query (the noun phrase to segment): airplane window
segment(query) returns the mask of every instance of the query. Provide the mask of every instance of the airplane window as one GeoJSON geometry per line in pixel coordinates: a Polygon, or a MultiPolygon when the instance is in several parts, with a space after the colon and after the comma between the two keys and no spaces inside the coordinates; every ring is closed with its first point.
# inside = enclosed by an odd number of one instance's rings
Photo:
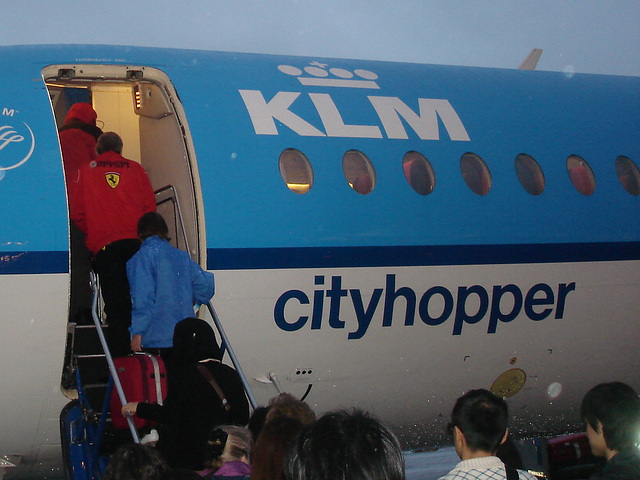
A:
{"type": "Polygon", "coordinates": [[[374,188],[376,179],[375,170],[371,162],[366,155],[359,151],[355,150],[351,150],[346,152],[343,158],[343,171],[346,179],[350,187],[358,193],[365,195],[370,193],[374,188]]]}
{"type": "Polygon", "coordinates": [[[489,170],[485,163],[478,155],[471,153],[466,153],[461,157],[460,164],[461,173],[468,187],[475,193],[479,195],[486,195],[489,191],[491,187],[491,175],[489,170]]]}
{"type": "Polygon", "coordinates": [[[545,187],[545,178],[541,168],[535,159],[528,155],[524,154],[519,154],[515,160],[515,166],[516,174],[523,188],[531,195],[540,195],[543,191],[545,187]]]}
{"type": "Polygon", "coordinates": [[[571,182],[578,192],[584,195],[591,195],[595,190],[595,177],[591,168],[585,160],[576,155],[570,155],[567,160],[567,171],[571,182]]]}
{"type": "Polygon", "coordinates": [[[623,187],[628,193],[634,196],[640,195],[640,171],[634,162],[629,158],[625,156],[618,156],[615,161],[615,165],[617,176],[623,187]]]}
{"type": "Polygon", "coordinates": [[[306,156],[298,150],[291,148],[283,150],[279,158],[279,166],[281,175],[285,183],[290,190],[299,194],[304,194],[309,191],[313,183],[313,170],[310,162],[306,156]]]}
{"type": "Polygon", "coordinates": [[[435,184],[435,177],[433,169],[429,161],[421,154],[415,151],[411,151],[406,153],[403,159],[403,170],[407,181],[414,191],[421,195],[427,195],[433,191],[435,184]]]}

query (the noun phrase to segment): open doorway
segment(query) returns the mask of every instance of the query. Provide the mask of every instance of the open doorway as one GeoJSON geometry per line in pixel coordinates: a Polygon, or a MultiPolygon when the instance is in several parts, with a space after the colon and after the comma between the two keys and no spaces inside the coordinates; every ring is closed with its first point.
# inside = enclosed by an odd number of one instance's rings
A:
{"type": "MultiPolygon", "coordinates": [[[[97,124],[104,132],[111,131],[118,133],[124,142],[123,156],[141,164],[146,171],[156,194],[157,211],[166,219],[172,245],[188,252],[195,261],[202,265],[206,252],[201,190],[195,154],[184,111],[171,81],[164,72],[153,68],[116,65],[50,65],[41,71],[49,94],[57,128],[61,126],[70,107],[77,102],[90,103],[97,113],[97,124]]],[[[90,312],[90,298],[82,294],[76,295],[71,287],[70,304],[70,333],[65,372],[72,370],[73,357],[78,355],[73,349],[76,325],[88,322],[80,320],[76,312],[90,312]]],[[[88,266],[77,266],[90,261],[82,244],[72,242],[70,268],[71,285],[75,282],[88,285],[88,266]]]]}

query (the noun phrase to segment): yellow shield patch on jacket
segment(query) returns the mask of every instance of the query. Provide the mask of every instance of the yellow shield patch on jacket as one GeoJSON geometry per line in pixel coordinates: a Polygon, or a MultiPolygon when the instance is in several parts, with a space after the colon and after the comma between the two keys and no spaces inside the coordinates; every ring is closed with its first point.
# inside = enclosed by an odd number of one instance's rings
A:
{"type": "Polygon", "coordinates": [[[117,172],[109,172],[105,174],[105,178],[107,183],[110,187],[115,189],[118,185],[120,180],[120,174],[117,172]]]}

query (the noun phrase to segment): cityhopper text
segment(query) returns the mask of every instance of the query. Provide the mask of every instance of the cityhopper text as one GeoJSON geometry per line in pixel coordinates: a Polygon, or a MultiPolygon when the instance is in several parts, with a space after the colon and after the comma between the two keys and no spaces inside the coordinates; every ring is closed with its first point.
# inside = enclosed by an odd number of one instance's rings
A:
{"type": "Polygon", "coordinates": [[[360,339],[366,334],[376,313],[382,310],[382,327],[390,327],[397,312],[404,313],[404,326],[413,326],[417,321],[432,327],[450,322],[453,335],[462,335],[465,324],[474,324],[485,321],[487,325],[486,334],[496,334],[500,323],[509,323],[522,314],[532,321],[538,322],[549,318],[562,319],[569,294],[576,290],[576,282],[556,284],[539,283],[523,288],[514,284],[486,286],[477,285],[459,286],[454,290],[436,285],[419,292],[410,287],[396,285],[396,275],[387,273],[384,288],[375,288],[366,302],[360,289],[344,287],[342,275],[331,276],[329,286],[324,275],[315,276],[314,283],[317,288],[310,294],[298,289],[289,290],[280,295],[274,306],[274,319],[277,326],[284,331],[292,332],[307,328],[314,330],[323,328],[346,329],[347,321],[355,318],[358,328],[348,333],[348,339],[360,339]],[[328,317],[323,314],[328,307],[328,317]]]}

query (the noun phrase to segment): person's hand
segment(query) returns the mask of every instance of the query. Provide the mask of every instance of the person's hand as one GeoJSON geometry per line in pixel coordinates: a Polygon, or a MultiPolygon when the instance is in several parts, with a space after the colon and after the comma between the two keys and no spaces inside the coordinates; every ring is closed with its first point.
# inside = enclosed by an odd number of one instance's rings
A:
{"type": "Polygon", "coordinates": [[[127,415],[131,415],[132,416],[136,414],[137,406],[138,406],[138,402],[130,402],[128,403],[122,407],[121,414],[126,417],[127,415]]]}
{"type": "Polygon", "coordinates": [[[133,336],[130,345],[132,351],[134,352],[138,352],[142,351],[142,346],[141,344],[142,340],[142,336],[138,334],[134,335],[133,336]]]}

